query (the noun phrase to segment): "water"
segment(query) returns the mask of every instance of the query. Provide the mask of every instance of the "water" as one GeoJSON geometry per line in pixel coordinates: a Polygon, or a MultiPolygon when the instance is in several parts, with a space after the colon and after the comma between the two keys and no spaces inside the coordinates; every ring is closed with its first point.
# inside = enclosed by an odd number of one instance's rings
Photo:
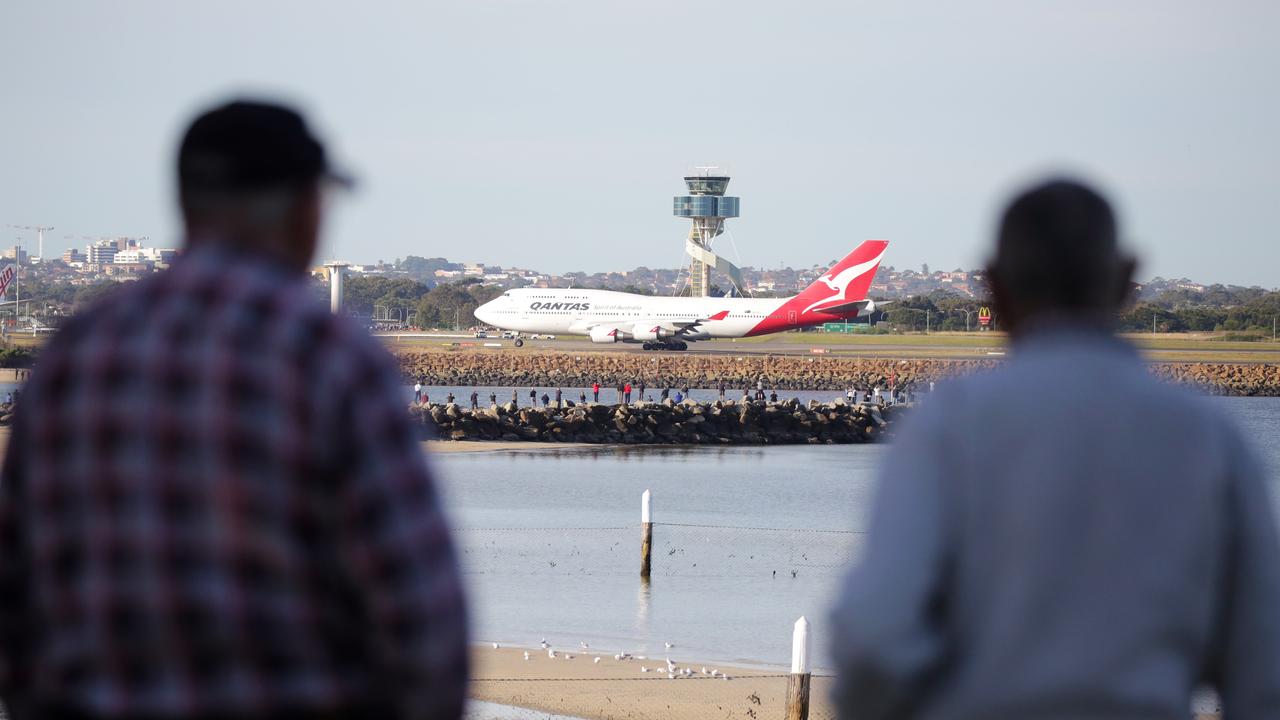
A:
{"type": "MultiPolygon", "coordinates": [[[[843,570],[854,557],[866,525],[876,466],[885,448],[878,446],[777,446],[764,448],[657,448],[547,449],[494,453],[437,455],[432,458],[453,526],[467,529],[459,534],[477,641],[534,646],[544,637],[556,647],[575,649],[584,640],[595,650],[731,663],[787,666],[793,622],[804,614],[814,626],[815,665],[829,668],[822,631],[843,570]],[[652,489],[655,522],[652,582],[646,587],[639,580],[639,504],[642,490],[652,489]],[[535,530],[478,530],[474,528],[539,528],[535,530]],[[811,533],[814,528],[843,533],[811,533]]],[[[1239,424],[1263,457],[1280,506],[1280,398],[1211,398],[1239,424]]]]}

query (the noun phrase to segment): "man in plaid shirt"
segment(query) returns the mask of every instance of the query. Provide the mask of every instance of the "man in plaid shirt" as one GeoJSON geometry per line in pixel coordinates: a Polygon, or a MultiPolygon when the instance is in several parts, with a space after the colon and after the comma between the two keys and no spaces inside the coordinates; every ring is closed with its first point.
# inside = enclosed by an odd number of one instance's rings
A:
{"type": "Polygon", "coordinates": [[[303,274],[316,248],[323,190],[336,177],[299,114],[277,106],[237,101],[204,114],[189,129],[179,153],[179,191],[188,233],[187,249],[169,270],[120,290],[74,320],[43,350],[15,422],[0,484],[0,695],[15,717],[243,718],[290,717],[453,718],[461,715],[467,670],[464,606],[453,550],[421,449],[411,433],[397,368],[367,333],[318,304],[303,274]]]}

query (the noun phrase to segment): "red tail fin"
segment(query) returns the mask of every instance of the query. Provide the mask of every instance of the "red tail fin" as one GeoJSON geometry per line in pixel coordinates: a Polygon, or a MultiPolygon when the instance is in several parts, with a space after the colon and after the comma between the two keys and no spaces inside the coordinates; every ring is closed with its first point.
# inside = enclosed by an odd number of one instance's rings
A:
{"type": "Polygon", "coordinates": [[[805,301],[802,312],[806,313],[820,306],[841,304],[865,299],[879,264],[888,245],[888,240],[867,240],[861,244],[796,297],[805,301]]]}

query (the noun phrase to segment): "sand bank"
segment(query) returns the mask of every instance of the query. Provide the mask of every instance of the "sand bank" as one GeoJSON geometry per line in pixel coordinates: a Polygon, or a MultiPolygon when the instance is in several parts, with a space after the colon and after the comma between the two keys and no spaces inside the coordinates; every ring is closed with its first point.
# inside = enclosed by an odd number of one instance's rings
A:
{"type": "MultiPolygon", "coordinates": [[[[669,679],[664,658],[617,660],[612,653],[586,651],[561,653],[553,660],[541,649],[474,647],[470,696],[479,700],[589,719],[621,718],[691,720],[707,718],[783,718],[787,677],[783,671],[736,668],[681,659],[674,648],[670,658],[682,668],[690,667],[695,675],[669,679]],[[702,673],[703,668],[728,675],[730,679],[702,673]],[[524,660],[524,652],[529,652],[530,660],[524,660]]],[[[816,720],[834,717],[834,711],[828,699],[832,680],[827,677],[814,677],[810,717],[816,720]]]]}

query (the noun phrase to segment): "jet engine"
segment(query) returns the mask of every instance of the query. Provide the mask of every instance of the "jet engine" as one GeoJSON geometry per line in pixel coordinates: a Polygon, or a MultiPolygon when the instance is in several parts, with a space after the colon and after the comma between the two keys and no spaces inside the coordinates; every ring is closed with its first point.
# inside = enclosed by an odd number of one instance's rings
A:
{"type": "Polygon", "coordinates": [[[666,328],[656,325],[645,325],[637,324],[632,327],[631,335],[635,340],[642,341],[655,341],[664,340],[673,337],[674,333],[666,328]]]}
{"type": "Polygon", "coordinates": [[[589,335],[592,342],[602,344],[618,342],[623,339],[623,334],[617,328],[613,328],[601,326],[595,326],[590,329],[589,335]]]}

